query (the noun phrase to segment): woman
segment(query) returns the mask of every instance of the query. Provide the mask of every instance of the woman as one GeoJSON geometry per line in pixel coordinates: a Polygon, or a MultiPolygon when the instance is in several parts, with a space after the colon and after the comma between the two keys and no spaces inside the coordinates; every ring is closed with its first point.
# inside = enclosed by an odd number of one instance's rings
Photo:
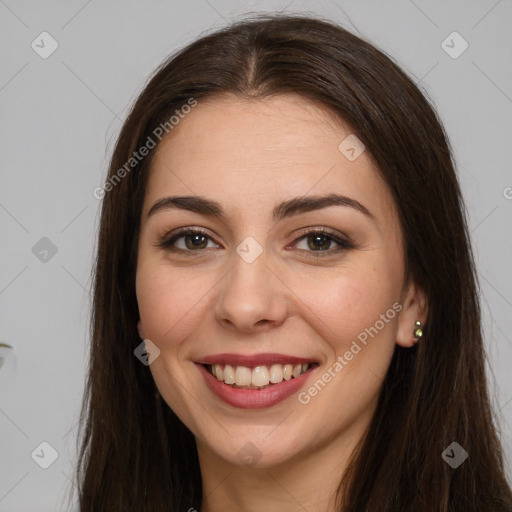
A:
{"type": "Polygon", "coordinates": [[[446,135],[432,107],[408,77],[384,53],[332,23],[293,16],[268,16],[239,23],[195,41],[163,64],[140,94],[118,138],[105,187],[96,192],[103,200],[96,269],[90,370],[82,412],[83,434],[78,471],[80,511],[251,511],[255,510],[501,512],[512,509],[511,491],[504,474],[502,452],[488,398],[475,271],[463,204],[446,135]]]}

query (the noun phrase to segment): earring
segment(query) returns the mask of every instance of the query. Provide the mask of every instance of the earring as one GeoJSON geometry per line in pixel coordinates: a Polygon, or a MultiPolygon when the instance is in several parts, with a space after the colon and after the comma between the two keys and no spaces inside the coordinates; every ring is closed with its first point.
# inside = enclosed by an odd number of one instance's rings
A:
{"type": "Polygon", "coordinates": [[[415,324],[414,336],[416,339],[417,342],[423,335],[423,331],[421,327],[421,325],[422,325],[420,321],[416,321],[415,324]]]}

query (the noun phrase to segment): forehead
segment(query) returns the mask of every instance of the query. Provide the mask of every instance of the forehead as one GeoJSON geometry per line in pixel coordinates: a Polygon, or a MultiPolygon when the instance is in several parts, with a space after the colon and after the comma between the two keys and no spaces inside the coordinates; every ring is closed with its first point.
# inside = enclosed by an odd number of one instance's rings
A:
{"type": "Polygon", "coordinates": [[[219,97],[199,102],[160,143],[152,163],[146,196],[145,210],[149,210],[150,204],[164,195],[179,194],[208,196],[226,204],[226,210],[243,211],[252,202],[254,208],[272,207],[274,203],[290,197],[338,192],[364,203],[379,216],[394,214],[394,204],[386,185],[379,174],[367,150],[354,159],[355,151],[350,152],[351,146],[358,152],[362,149],[350,128],[323,106],[296,95],[282,95],[263,99],[243,99],[232,96],[219,97]]]}

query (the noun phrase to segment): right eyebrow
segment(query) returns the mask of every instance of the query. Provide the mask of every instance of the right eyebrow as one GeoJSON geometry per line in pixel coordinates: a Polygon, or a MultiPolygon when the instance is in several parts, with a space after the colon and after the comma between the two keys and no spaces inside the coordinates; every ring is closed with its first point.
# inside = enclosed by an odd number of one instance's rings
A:
{"type": "Polygon", "coordinates": [[[149,217],[159,211],[170,209],[181,209],[190,211],[204,215],[213,216],[223,219],[225,216],[221,206],[218,202],[198,196],[173,196],[171,197],[164,197],[155,202],[148,212],[147,217],[149,217]]]}

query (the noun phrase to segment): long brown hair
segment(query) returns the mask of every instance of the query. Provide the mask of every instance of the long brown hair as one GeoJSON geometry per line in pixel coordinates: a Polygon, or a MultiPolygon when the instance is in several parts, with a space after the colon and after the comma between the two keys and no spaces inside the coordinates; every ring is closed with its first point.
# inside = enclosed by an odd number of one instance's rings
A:
{"type": "Polygon", "coordinates": [[[370,44],[333,23],[309,17],[286,15],[267,15],[241,21],[203,37],[171,56],[153,75],[135,103],[121,131],[113,153],[103,199],[95,271],[90,361],[80,420],[81,441],[77,471],[80,511],[87,512],[181,511],[200,508],[202,496],[200,473],[194,436],[159,396],[149,369],[134,356],[134,349],[141,343],[137,331],[138,310],[135,289],[139,220],[153,150],[142,160],[126,165],[162,124],[191,99],[198,101],[228,92],[245,99],[293,93],[323,104],[348,125],[368,149],[396,202],[405,241],[407,272],[425,291],[430,309],[422,341],[409,350],[397,346],[381,390],[378,406],[367,433],[356,449],[339,488],[337,507],[345,512],[501,512],[512,509],[512,494],[504,474],[502,450],[487,388],[477,283],[465,212],[447,137],[432,106],[421,91],[390,58],[370,44]],[[468,453],[468,459],[454,470],[440,455],[454,441],[468,453]]]}

